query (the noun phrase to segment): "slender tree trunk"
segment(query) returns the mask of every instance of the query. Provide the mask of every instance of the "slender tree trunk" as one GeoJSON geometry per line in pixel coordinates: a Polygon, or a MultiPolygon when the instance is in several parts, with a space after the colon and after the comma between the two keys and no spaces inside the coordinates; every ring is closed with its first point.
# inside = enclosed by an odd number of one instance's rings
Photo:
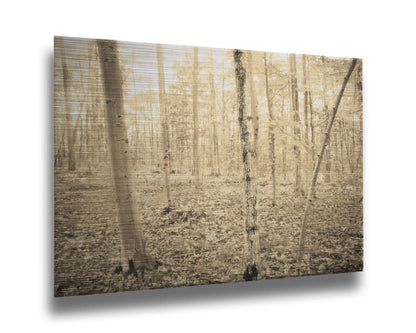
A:
{"type": "Polygon", "coordinates": [[[139,167],[140,156],[140,152],[139,141],[140,143],[139,135],[139,131],[138,124],[140,124],[139,114],[141,113],[137,112],[136,111],[135,120],[135,140],[135,145],[134,149],[135,153],[135,160],[134,164],[138,167],[139,167]]]}
{"type": "MultiPolygon", "coordinates": [[[[330,112],[328,107],[327,98],[327,85],[326,64],[326,58],[322,56],[322,61],[324,66],[323,81],[323,95],[324,111],[325,115],[328,119],[328,124],[330,120],[330,112]]],[[[325,183],[331,183],[331,147],[330,142],[328,142],[328,145],[325,156],[325,183]]]]}
{"type": "MultiPolygon", "coordinates": [[[[309,127],[310,123],[309,118],[310,109],[309,111],[310,102],[309,104],[310,93],[308,89],[307,62],[306,56],[304,53],[302,56],[302,67],[303,77],[304,107],[303,112],[304,110],[304,135],[305,143],[309,145],[310,140],[309,135],[309,127]]],[[[306,167],[304,168],[305,172],[305,183],[309,179],[311,171],[310,171],[313,166],[311,163],[311,157],[309,153],[306,153],[306,167]]],[[[313,148],[311,154],[313,157],[313,148]]]]}
{"type": "Polygon", "coordinates": [[[122,78],[119,62],[117,42],[106,40],[97,40],[105,95],[108,135],[110,143],[112,165],[115,188],[118,205],[119,219],[119,225],[121,236],[121,262],[123,271],[127,274],[132,273],[136,275],[136,270],[139,269],[144,273],[144,269],[148,264],[148,260],[146,256],[144,238],[135,218],[133,193],[129,178],[129,160],[128,156],[129,148],[123,105],[122,78]]]}
{"type": "MultiPolygon", "coordinates": [[[[356,163],[356,168],[361,172],[362,172],[362,168],[363,146],[363,116],[362,112],[360,112],[359,117],[359,127],[358,140],[359,146],[358,155],[356,163]]],[[[357,68],[356,82],[357,96],[357,105],[360,111],[361,109],[362,111],[363,100],[362,89],[362,67],[363,65],[361,59],[358,63],[357,68]]]]}
{"type": "MultiPolygon", "coordinates": [[[[299,112],[299,107],[298,90],[297,79],[296,58],[296,54],[290,54],[289,58],[290,66],[290,74],[292,105],[292,114],[294,125],[294,129],[293,130],[295,138],[300,142],[301,140],[300,119],[299,112]]],[[[295,189],[298,194],[303,192],[302,188],[301,169],[301,153],[299,145],[295,143],[294,147],[295,167],[295,189]]]]}
{"type": "Polygon", "coordinates": [[[258,151],[258,146],[259,124],[259,118],[257,108],[257,102],[256,91],[254,83],[253,72],[253,67],[252,52],[247,50],[248,71],[248,75],[250,91],[250,100],[251,114],[253,126],[254,138],[253,143],[254,141],[254,149],[255,167],[257,167],[258,159],[257,153],[258,151]]]}
{"type": "Polygon", "coordinates": [[[315,164],[315,143],[313,119],[313,104],[311,88],[310,81],[310,76],[309,61],[308,57],[306,57],[307,67],[307,74],[308,94],[309,109],[310,115],[309,120],[310,124],[311,140],[312,150],[312,154],[313,168],[315,164]]]}
{"type": "Polygon", "coordinates": [[[304,251],[304,247],[305,233],[307,221],[313,198],[313,195],[320,167],[325,151],[330,139],[331,130],[342,98],[347,84],[356,64],[357,59],[353,59],[349,69],[345,77],[330,118],[323,142],[318,158],[309,190],[307,199],[303,221],[302,220],[300,231],[298,252],[297,256],[298,274],[300,274],[300,266],[304,251]]]}
{"type": "Polygon", "coordinates": [[[264,68],[265,75],[266,97],[269,116],[269,126],[268,130],[270,154],[269,153],[271,170],[272,182],[273,193],[272,202],[272,206],[276,206],[276,177],[275,173],[276,165],[275,146],[275,142],[274,123],[275,119],[273,114],[272,105],[269,88],[268,71],[268,65],[267,60],[266,53],[264,53],[264,62],[265,70],[264,68]]]}
{"type": "Polygon", "coordinates": [[[167,108],[165,98],[165,80],[164,67],[163,48],[161,44],[157,44],[157,52],[158,74],[159,94],[160,114],[160,118],[162,121],[162,136],[163,158],[163,168],[165,177],[165,181],[167,201],[167,206],[170,207],[171,206],[170,183],[170,149],[168,128],[167,117],[167,108]]]}
{"type": "MultiPolygon", "coordinates": [[[[332,153],[333,151],[334,155],[333,159],[334,159],[337,178],[337,180],[341,180],[341,165],[339,153],[339,145],[340,147],[339,140],[340,135],[339,132],[339,124],[335,123],[334,126],[334,130],[332,134],[332,139],[330,140],[332,143],[332,153]]],[[[329,149],[331,146],[331,144],[329,144],[328,147],[329,149]]],[[[330,168],[329,171],[331,170],[330,168]]]]}
{"type": "Polygon", "coordinates": [[[344,120],[343,119],[342,124],[344,135],[344,143],[345,147],[346,155],[347,160],[350,173],[353,174],[354,172],[354,167],[352,159],[352,154],[350,144],[350,138],[349,131],[346,129],[344,120]]]}
{"type": "Polygon", "coordinates": [[[211,134],[212,138],[211,142],[212,146],[212,156],[211,175],[219,176],[220,174],[219,163],[218,142],[217,125],[216,127],[217,122],[216,111],[216,100],[214,80],[214,75],[213,73],[214,69],[214,65],[212,51],[210,51],[210,61],[211,69],[209,74],[210,94],[210,110],[211,134]]]}
{"type": "Polygon", "coordinates": [[[54,148],[55,149],[54,154],[54,168],[58,168],[62,167],[62,159],[65,154],[63,150],[64,143],[65,139],[65,126],[59,126],[59,131],[57,124],[55,124],[54,129],[55,133],[54,135],[55,139],[55,143],[54,148]],[[56,145],[58,138],[59,132],[61,132],[61,136],[60,136],[58,148],[56,150],[56,145]]]}
{"type": "MultiPolygon", "coordinates": [[[[91,72],[90,77],[91,79],[90,83],[92,87],[91,103],[92,119],[93,119],[92,123],[93,145],[92,164],[96,166],[100,163],[100,159],[104,154],[105,151],[102,150],[102,142],[103,142],[101,133],[104,132],[102,122],[98,120],[104,112],[102,107],[100,90],[102,89],[98,80],[92,80],[92,78],[98,77],[99,73],[99,61],[95,65],[90,67],[91,72]]],[[[94,57],[98,60],[98,56],[97,45],[95,41],[90,43],[89,53],[91,56],[91,62],[94,57]]]]}
{"type": "Polygon", "coordinates": [[[198,51],[199,51],[198,47],[194,47],[194,59],[192,75],[193,80],[192,89],[192,95],[193,103],[192,101],[193,109],[193,175],[195,176],[196,186],[199,187],[202,182],[201,167],[200,163],[199,142],[199,128],[198,105],[198,80],[199,70],[198,51]]]}
{"type": "Polygon", "coordinates": [[[84,126],[82,118],[80,121],[80,137],[79,148],[79,152],[78,163],[80,169],[82,165],[83,156],[82,155],[82,147],[84,140],[84,126]]]}
{"type": "Polygon", "coordinates": [[[92,171],[92,160],[91,143],[91,139],[92,125],[91,118],[90,103],[88,103],[87,116],[86,123],[87,121],[86,128],[86,141],[85,143],[87,157],[86,155],[87,160],[88,174],[89,175],[90,175],[92,171]]]}
{"type": "MultiPolygon", "coordinates": [[[[281,152],[281,168],[283,176],[283,180],[286,185],[287,182],[287,168],[288,170],[287,161],[287,154],[286,150],[287,144],[287,138],[283,135],[283,136],[280,141],[282,147],[281,152]]],[[[282,98],[282,103],[280,113],[280,115],[282,119],[286,119],[287,117],[285,113],[285,100],[286,99],[282,98]]],[[[283,126],[283,134],[287,134],[286,133],[287,129],[286,125],[284,128],[283,126]]],[[[288,84],[288,93],[290,97],[290,95],[290,84],[288,84]]]]}
{"type": "Polygon", "coordinates": [[[93,144],[92,137],[95,132],[93,128],[95,121],[93,107],[93,86],[94,82],[91,78],[95,76],[91,75],[92,67],[92,47],[95,43],[92,41],[88,41],[88,76],[87,81],[88,83],[87,87],[88,91],[86,114],[86,139],[85,143],[86,151],[86,155],[88,171],[89,176],[92,172],[93,153],[94,149],[93,144]]]}
{"type": "Polygon", "coordinates": [[[68,167],[68,171],[73,171],[76,169],[75,150],[75,137],[73,134],[71,116],[71,105],[70,80],[69,72],[67,67],[65,51],[65,43],[63,37],[56,37],[55,42],[57,44],[59,44],[61,55],[61,59],[63,75],[63,81],[65,101],[65,117],[66,129],[67,139],[66,137],[67,145],[68,167]]]}
{"type": "Polygon", "coordinates": [[[250,144],[250,136],[245,98],[245,91],[246,72],[242,60],[243,52],[239,50],[234,50],[234,55],[237,91],[238,111],[238,118],[241,134],[242,154],[242,158],[244,170],[246,201],[246,218],[245,223],[246,235],[247,257],[246,269],[244,275],[246,281],[257,279],[258,273],[258,262],[259,240],[257,226],[257,209],[256,184],[255,175],[253,171],[253,164],[255,161],[255,153],[254,148],[250,144]]]}
{"type": "MultiPolygon", "coordinates": [[[[221,164],[222,168],[226,167],[225,166],[225,160],[227,153],[227,148],[228,140],[226,140],[226,130],[225,132],[226,127],[225,104],[225,60],[224,61],[223,59],[222,80],[222,122],[221,126],[222,130],[221,150],[222,160],[221,164]]],[[[224,59],[225,59],[225,54],[224,55],[224,59]]],[[[223,174],[225,171],[223,170],[223,174]]]]}
{"type": "Polygon", "coordinates": [[[310,140],[309,137],[309,93],[307,83],[306,61],[306,56],[304,53],[302,56],[302,64],[303,82],[304,102],[304,110],[303,108],[304,114],[304,137],[307,144],[310,140]]]}
{"type": "Polygon", "coordinates": [[[216,122],[215,120],[213,129],[214,133],[214,148],[215,166],[215,174],[216,176],[220,176],[221,175],[220,162],[219,149],[218,136],[216,122]]]}
{"type": "Polygon", "coordinates": [[[355,120],[354,115],[351,122],[351,140],[352,140],[351,144],[351,148],[352,152],[351,153],[352,164],[352,168],[355,172],[356,166],[355,164],[357,152],[356,145],[356,137],[355,120]]]}
{"type": "Polygon", "coordinates": [[[166,121],[168,137],[169,138],[168,142],[169,150],[169,160],[168,158],[169,165],[168,163],[169,169],[169,174],[173,170],[175,170],[174,163],[175,158],[176,160],[176,153],[175,151],[176,145],[174,141],[174,124],[173,120],[169,119],[169,114],[171,114],[171,108],[170,106],[166,106],[167,113],[166,116],[166,121]],[[171,129],[169,132],[169,128],[168,124],[171,124],[171,129]]]}
{"type": "Polygon", "coordinates": [[[345,170],[344,155],[344,141],[342,129],[340,120],[339,122],[338,120],[339,141],[340,160],[340,162],[341,176],[343,180],[345,174],[345,170]]]}
{"type": "MultiPolygon", "coordinates": [[[[75,162],[77,160],[75,159],[76,153],[75,149],[76,143],[76,139],[79,127],[82,126],[82,111],[80,111],[77,116],[74,129],[73,127],[72,130],[72,135],[71,135],[73,142],[73,148],[74,152],[73,153],[75,162]]],[[[81,142],[79,147],[78,160],[78,166],[80,166],[80,159],[82,144],[82,129],[81,131],[80,140],[81,142]]]]}

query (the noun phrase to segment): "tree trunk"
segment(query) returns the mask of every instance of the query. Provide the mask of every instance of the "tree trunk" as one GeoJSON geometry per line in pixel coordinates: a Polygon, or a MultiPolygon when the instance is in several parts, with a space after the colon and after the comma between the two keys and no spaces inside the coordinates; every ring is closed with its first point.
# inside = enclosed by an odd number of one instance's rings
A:
{"type": "Polygon", "coordinates": [[[311,88],[310,81],[310,77],[309,60],[307,56],[306,60],[307,64],[307,74],[308,94],[309,109],[310,115],[309,119],[310,125],[311,138],[312,152],[312,156],[313,166],[314,168],[315,160],[315,144],[313,118],[313,104],[311,88]]]}
{"type": "Polygon", "coordinates": [[[228,140],[226,140],[226,123],[225,118],[226,120],[225,107],[225,56],[224,54],[222,73],[222,122],[221,126],[222,130],[221,151],[221,165],[223,169],[223,173],[225,173],[224,169],[228,169],[225,165],[227,160],[227,156],[226,158],[227,152],[228,140]]]}
{"type": "Polygon", "coordinates": [[[216,113],[216,100],[214,80],[214,65],[212,51],[210,51],[210,63],[211,67],[209,75],[210,93],[210,110],[211,134],[212,138],[211,142],[212,146],[212,156],[211,175],[220,176],[220,170],[219,163],[220,165],[219,156],[218,139],[216,113]]]}
{"type": "MultiPolygon", "coordinates": [[[[357,68],[356,82],[357,96],[357,107],[361,110],[362,110],[363,101],[362,88],[362,67],[363,65],[361,59],[358,63],[357,68]]],[[[358,155],[356,163],[356,168],[362,172],[362,168],[363,146],[363,116],[362,112],[361,112],[359,118],[359,131],[358,136],[359,148],[358,155]]]]}
{"type": "Polygon", "coordinates": [[[309,93],[307,83],[306,61],[306,56],[304,53],[302,56],[302,62],[303,82],[304,102],[304,138],[306,143],[310,142],[309,135],[309,119],[308,121],[309,113],[309,93]]]}
{"type": "Polygon", "coordinates": [[[258,159],[257,155],[258,149],[259,122],[259,118],[257,108],[257,100],[255,87],[254,83],[253,70],[252,52],[247,50],[248,71],[248,75],[250,91],[250,98],[251,114],[253,126],[254,138],[253,143],[254,141],[254,147],[253,151],[254,151],[255,167],[257,167],[258,159]]]}
{"type": "Polygon", "coordinates": [[[71,123],[71,106],[70,81],[69,72],[67,66],[65,52],[65,43],[63,37],[55,37],[55,43],[60,45],[59,46],[61,54],[61,59],[63,75],[63,82],[65,101],[65,111],[66,133],[68,164],[68,170],[73,172],[76,168],[75,151],[75,136],[74,136],[71,123]]]}
{"type": "MultiPolygon", "coordinates": [[[[309,135],[309,115],[310,111],[309,108],[310,104],[309,102],[310,94],[308,88],[306,57],[304,53],[302,56],[302,67],[303,77],[304,107],[303,109],[304,113],[304,139],[305,143],[309,145],[310,140],[309,135]]],[[[310,176],[311,170],[311,155],[313,156],[313,149],[310,155],[309,153],[305,153],[306,159],[306,165],[304,169],[305,170],[304,174],[305,182],[306,183],[310,176]]]]}
{"type": "Polygon", "coordinates": [[[84,140],[84,126],[82,118],[81,117],[80,124],[80,136],[79,149],[79,153],[78,162],[79,168],[82,168],[83,155],[82,148],[84,140]]]}
{"type": "Polygon", "coordinates": [[[276,178],[275,171],[276,167],[275,144],[274,121],[275,121],[272,108],[272,104],[270,96],[269,86],[268,73],[268,67],[266,53],[264,53],[264,62],[265,70],[264,68],[265,75],[266,97],[269,116],[269,126],[268,131],[269,141],[270,155],[269,153],[271,170],[272,182],[273,193],[272,202],[272,206],[276,206],[276,178]]]}
{"type": "Polygon", "coordinates": [[[350,173],[353,174],[354,172],[354,167],[351,155],[352,155],[350,144],[350,135],[348,130],[346,129],[344,120],[342,120],[342,130],[344,134],[344,141],[346,156],[347,161],[350,173]]]}
{"type": "Polygon", "coordinates": [[[192,75],[193,80],[192,89],[192,95],[193,103],[192,101],[193,109],[193,174],[195,177],[196,187],[200,186],[202,182],[201,167],[200,163],[199,144],[199,129],[198,106],[198,80],[199,70],[198,65],[199,67],[198,56],[198,47],[194,47],[194,59],[192,75]]]}
{"type": "Polygon", "coordinates": [[[92,129],[96,121],[94,117],[93,104],[94,103],[93,98],[93,85],[94,83],[92,79],[93,75],[91,75],[92,65],[92,48],[95,42],[92,41],[88,41],[88,68],[87,87],[88,91],[87,96],[86,119],[86,134],[85,147],[87,163],[88,171],[88,175],[91,175],[92,171],[93,154],[94,148],[92,142],[92,136],[96,131],[92,129]]]}
{"type": "Polygon", "coordinates": [[[134,196],[129,179],[129,148],[123,103],[122,78],[118,56],[118,45],[116,41],[102,40],[97,40],[102,75],[104,86],[108,133],[111,151],[113,174],[119,214],[119,225],[121,236],[121,262],[123,271],[127,274],[133,273],[137,275],[136,269],[140,269],[143,272],[148,263],[145,251],[144,239],[141,231],[136,224],[136,220],[134,210],[134,196]]]}
{"type": "MultiPolygon", "coordinates": [[[[322,57],[322,61],[324,66],[323,81],[323,95],[324,111],[325,115],[328,119],[328,124],[330,120],[330,112],[328,107],[327,98],[327,87],[326,66],[326,61],[325,57],[322,57]]],[[[330,183],[331,181],[331,146],[329,142],[328,145],[325,156],[325,183],[330,183]]]]}
{"type": "Polygon", "coordinates": [[[339,122],[338,120],[339,141],[340,160],[341,177],[343,179],[345,175],[345,171],[344,154],[344,145],[343,143],[344,141],[342,129],[340,120],[339,122]]]}
{"type": "Polygon", "coordinates": [[[167,108],[165,98],[165,79],[163,59],[163,48],[161,44],[157,44],[157,52],[158,74],[160,114],[161,123],[162,131],[162,138],[163,160],[163,168],[165,177],[165,181],[167,201],[167,207],[171,207],[170,184],[170,154],[169,133],[167,119],[167,108]]]}
{"type": "MultiPolygon", "coordinates": [[[[285,135],[287,131],[287,126],[285,126],[284,128],[283,126],[283,130],[282,134],[284,134],[280,141],[281,147],[282,147],[281,152],[281,168],[283,176],[283,181],[285,185],[287,182],[287,168],[288,170],[287,161],[287,154],[286,150],[287,144],[287,139],[285,135]]],[[[282,103],[280,111],[280,115],[281,119],[286,120],[287,116],[285,113],[285,100],[286,99],[282,98],[282,103]]],[[[290,96],[290,84],[288,84],[288,93],[290,96]]]]}
{"type": "Polygon", "coordinates": [[[234,50],[234,55],[237,91],[238,111],[238,119],[241,133],[242,157],[244,172],[245,185],[246,203],[246,218],[245,223],[247,252],[246,265],[246,269],[244,275],[246,281],[257,279],[258,273],[258,262],[259,240],[257,227],[256,188],[255,176],[253,170],[253,164],[255,160],[255,153],[254,148],[250,144],[250,135],[248,123],[248,119],[245,100],[245,88],[246,72],[242,60],[243,52],[239,50],[234,50]]]}
{"type": "Polygon", "coordinates": [[[347,84],[356,64],[357,59],[353,59],[349,69],[345,77],[334,107],[332,113],[331,117],[329,120],[328,125],[320,152],[318,158],[309,190],[306,204],[304,216],[300,229],[299,243],[297,259],[298,270],[298,274],[300,274],[300,266],[303,255],[304,249],[304,243],[306,226],[312,201],[313,199],[313,195],[318,175],[320,167],[325,151],[330,139],[331,130],[343,95],[347,84]]]}
{"type": "MultiPolygon", "coordinates": [[[[289,58],[290,66],[291,97],[292,103],[292,115],[294,124],[293,127],[293,133],[296,139],[300,142],[301,140],[300,119],[299,112],[299,107],[298,90],[297,79],[296,58],[296,54],[290,54],[289,58]]],[[[303,192],[302,188],[301,169],[301,153],[299,145],[295,144],[293,148],[294,148],[295,165],[295,189],[298,194],[303,192]]]]}

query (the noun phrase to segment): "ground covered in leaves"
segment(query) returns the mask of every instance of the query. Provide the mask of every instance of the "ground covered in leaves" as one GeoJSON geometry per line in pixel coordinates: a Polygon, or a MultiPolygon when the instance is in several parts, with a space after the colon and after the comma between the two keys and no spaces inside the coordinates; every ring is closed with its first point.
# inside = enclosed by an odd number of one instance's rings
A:
{"type": "MultiPolygon", "coordinates": [[[[197,191],[189,178],[182,175],[172,175],[172,196],[175,205],[171,211],[166,210],[164,188],[162,179],[138,176],[135,180],[137,217],[143,228],[147,251],[157,264],[157,268],[144,274],[124,276],[120,271],[120,243],[114,189],[110,177],[77,173],[55,172],[55,296],[66,296],[192,285],[243,281],[244,265],[244,220],[245,214],[243,184],[237,180],[225,177],[205,177],[203,187],[197,191]]],[[[300,271],[301,275],[337,273],[362,270],[363,260],[362,197],[360,184],[342,182],[337,185],[318,184],[316,195],[306,232],[305,253],[300,271]]],[[[267,180],[260,180],[258,186],[258,221],[260,237],[260,252],[259,279],[279,278],[297,275],[296,254],[299,238],[299,230],[305,208],[305,198],[295,194],[292,184],[278,184],[277,206],[272,206],[271,195],[272,189],[267,180]]]]}

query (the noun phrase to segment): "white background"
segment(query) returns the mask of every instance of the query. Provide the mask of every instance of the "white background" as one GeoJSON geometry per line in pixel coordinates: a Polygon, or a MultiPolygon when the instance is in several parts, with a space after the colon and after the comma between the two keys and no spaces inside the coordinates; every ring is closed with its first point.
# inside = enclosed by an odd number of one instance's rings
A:
{"type": "Polygon", "coordinates": [[[416,260],[415,241],[415,189],[416,97],[415,10],[408,1],[269,1],[155,1],[39,1],[6,1],[1,5],[0,34],[1,179],[0,292],[2,331],[41,332],[119,332],[123,331],[200,332],[356,332],[408,332],[414,330],[416,260]],[[227,285],[199,287],[96,296],[76,297],[56,300],[52,298],[53,173],[52,166],[52,107],[53,103],[52,76],[53,35],[58,35],[231,48],[318,54],[364,58],[365,122],[365,269],[363,273],[227,285]]]}

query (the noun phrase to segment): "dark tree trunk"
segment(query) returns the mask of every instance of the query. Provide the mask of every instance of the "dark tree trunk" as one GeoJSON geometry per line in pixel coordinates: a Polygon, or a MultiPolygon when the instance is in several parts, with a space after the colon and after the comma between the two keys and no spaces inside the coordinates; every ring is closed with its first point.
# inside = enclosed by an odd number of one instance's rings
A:
{"type": "Polygon", "coordinates": [[[140,228],[138,227],[133,206],[134,202],[134,196],[129,179],[129,169],[128,160],[129,148],[123,103],[122,78],[118,56],[118,45],[116,41],[97,40],[104,88],[108,134],[110,144],[113,173],[116,194],[118,206],[120,231],[121,235],[121,262],[123,271],[127,274],[131,273],[136,274],[137,268],[143,271],[148,265],[148,260],[146,256],[144,239],[140,228]]]}
{"type": "Polygon", "coordinates": [[[245,184],[246,204],[246,218],[245,223],[247,256],[246,261],[246,269],[244,275],[246,281],[257,279],[258,273],[258,262],[259,240],[257,226],[257,211],[256,182],[253,170],[253,164],[255,160],[255,153],[254,148],[250,143],[250,136],[245,98],[246,71],[242,61],[243,52],[239,50],[234,50],[234,55],[237,91],[238,111],[238,119],[240,127],[242,150],[242,159],[243,163],[245,184]]]}

